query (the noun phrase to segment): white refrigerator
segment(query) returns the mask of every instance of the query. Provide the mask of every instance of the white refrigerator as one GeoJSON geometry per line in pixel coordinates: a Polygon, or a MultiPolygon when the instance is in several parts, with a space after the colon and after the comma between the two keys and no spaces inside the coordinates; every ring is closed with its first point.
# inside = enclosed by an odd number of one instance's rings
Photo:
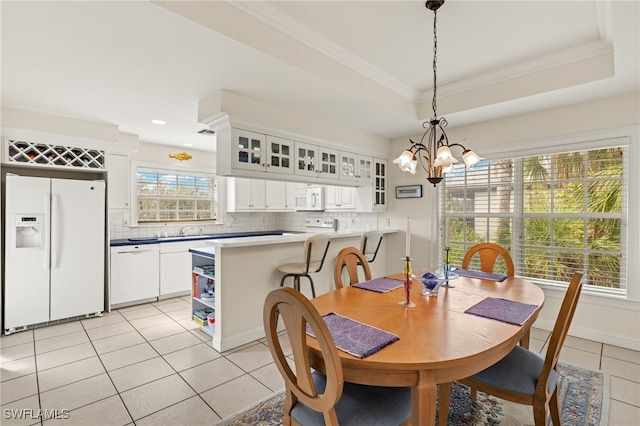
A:
{"type": "Polygon", "coordinates": [[[8,174],[6,178],[5,205],[5,241],[4,330],[9,333],[34,324],[85,315],[102,313],[104,306],[105,282],[105,181],[94,181],[17,176],[8,174]]]}

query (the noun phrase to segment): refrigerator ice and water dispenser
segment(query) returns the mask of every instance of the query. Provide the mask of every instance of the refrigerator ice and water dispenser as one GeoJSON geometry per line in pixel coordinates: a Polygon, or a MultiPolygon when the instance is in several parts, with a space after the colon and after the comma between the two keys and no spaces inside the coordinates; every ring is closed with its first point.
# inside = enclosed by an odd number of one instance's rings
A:
{"type": "Polygon", "coordinates": [[[11,249],[39,249],[43,248],[44,240],[43,236],[44,226],[44,215],[14,215],[14,219],[15,227],[13,235],[14,237],[14,245],[11,249]]]}

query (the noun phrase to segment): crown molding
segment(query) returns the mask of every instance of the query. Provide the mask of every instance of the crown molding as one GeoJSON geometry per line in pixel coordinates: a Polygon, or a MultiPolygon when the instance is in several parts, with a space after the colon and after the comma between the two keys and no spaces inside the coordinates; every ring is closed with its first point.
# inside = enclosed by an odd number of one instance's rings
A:
{"type": "MultiPolygon", "coordinates": [[[[270,1],[230,1],[228,4],[338,62],[391,90],[408,100],[417,104],[431,101],[432,89],[420,91],[400,81],[306,26],[281,9],[270,1]]],[[[589,58],[613,52],[612,19],[612,2],[597,2],[597,14],[600,39],[530,60],[507,66],[468,78],[437,87],[441,96],[453,95],[532,74],[589,58]]]]}
{"type": "Polygon", "coordinates": [[[304,25],[283,11],[271,2],[255,1],[233,1],[228,4],[278,30],[294,39],[299,41],[319,52],[376,82],[413,102],[418,102],[421,96],[421,92],[389,75],[366,61],[304,25]]]}
{"type": "MultiPolygon", "coordinates": [[[[486,86],[533,74],[583,60],[599,56],[608,54],[613,52],[613,46],[610,44],[601,40],[597,40],[560,51],[554,52],[548,55],[538,57],[532,60],[521,62],[513,65],[504,67],[438,87],[439,95],[443,97],[458,94],[486,86]]],[[[432,91],[422,92],[419,103],[431,101],[432,91]]]]}

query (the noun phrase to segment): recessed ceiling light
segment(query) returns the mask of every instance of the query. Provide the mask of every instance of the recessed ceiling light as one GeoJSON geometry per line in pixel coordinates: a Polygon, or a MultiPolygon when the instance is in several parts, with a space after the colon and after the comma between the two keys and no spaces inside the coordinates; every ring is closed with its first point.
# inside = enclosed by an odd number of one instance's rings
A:
{"type": "Polygon", "coordinates": [[[194,145],[190,143],[184,143],[181,145],[189,147],[194,145]]]}
{"type": "Polygon", "coordinates": [[[153,123],[159,125],[165,125],[166,123],[167,122],[162,120],[156,119],[150,121],[153,123]]]}

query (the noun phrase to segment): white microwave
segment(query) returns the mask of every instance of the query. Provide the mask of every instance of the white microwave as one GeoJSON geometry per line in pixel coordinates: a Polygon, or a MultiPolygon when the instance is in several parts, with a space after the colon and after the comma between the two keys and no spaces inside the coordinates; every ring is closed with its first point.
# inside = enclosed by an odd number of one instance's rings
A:
{"type": "Polygon", "coordinates": [[[324,211],[324,187],[313,187],[296,190],[295,203],[295,207],[296,211],[324,211]]]}

